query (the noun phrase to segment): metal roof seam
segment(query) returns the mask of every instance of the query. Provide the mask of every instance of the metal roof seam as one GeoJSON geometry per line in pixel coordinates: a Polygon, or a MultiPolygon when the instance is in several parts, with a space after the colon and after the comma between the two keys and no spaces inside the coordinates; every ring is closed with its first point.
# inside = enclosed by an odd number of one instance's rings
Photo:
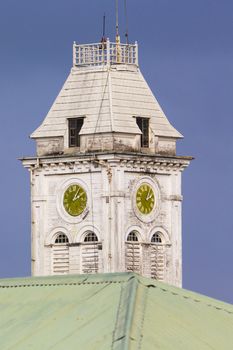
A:
{"type": "MultiPolygon", "coordinates": [[[[212,304],[208,304],[199,299],[195,299],[191,297],[186,295],[182,295],[182,294],[171,291],[168,290],[155,285],[154,287],[159,289],[164,292],[167,292],[175,296],[183,297],[183,298],[187,300],[187,299],[197,303],[201,303],[209,307],[211,307],[219,311],[227,312],[228,314],[232,314],[233,316],[233,311],[229,311],[229,310],[216,306],[212,304]]],[[[148,288],[152,286],[152,285],[143,285],[147,287],[148,288]]],[[[138,282],[140,283],[144,284],[142,283],[144,282],[138,282]]]]}
{"type": "MultiPolygon", "coordinates": [[[[120,306],[122,302],[122,298],[123,290],[122,285],[121,287],[119,299],[116,315],[115,324],[114,329],[112,334],[111,349],[112,350],[114,349],[114,344],[116,341],[117,340],[116,337],[117,326],[118,321],[120,312],[120,306]]],[[[122,337],[121,338],[122,340],[122,337]]]]}
{"type": "Polygon", "coordinates": [[[70,283],[61,283],[37,284],[33,284],[15,285],[0,285],[0,288],[4,289],[5,288],[16,288],[35,287],[42,287],[61,286],[65,286],[80,285],[101,284],[110,284],[114,283],[115,284],[126,283],[126,281],[102,281],[100,282],[92,282],[74,283],[76,282],[70,283]]]}
{"type": "MultiPolygon", "coordinates": [[[[144,326],[145,320],[147,303],[148,297],[148,292],[151,285],[148,289],[147,287],[146,290],[142,292],[141,293],[141,297],[140,295],[141,301],[141,309],[142,307],[141,316],[141,321],[138,323],[140,324],[139,329],[137,329],[137,333],[139,333],[138,330],[139,331],[141,332],[138,335],[139,338],[137,348],[138,350],[142,349],[143,333],[144,326]]],[[[137,311],[137,309],[135,306],[134,315],[135,315],[137,311]]],[[[140,281],[139,284],[141,284],[140,281]]],[[[136,318],[135,316],[134,318],[136,318]]]]}

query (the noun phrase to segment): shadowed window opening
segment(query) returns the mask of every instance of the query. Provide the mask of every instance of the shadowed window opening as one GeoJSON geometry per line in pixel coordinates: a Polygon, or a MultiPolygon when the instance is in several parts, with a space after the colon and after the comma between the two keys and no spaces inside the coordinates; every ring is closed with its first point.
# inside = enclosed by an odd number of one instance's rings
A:
{"type": "Polygon", "coordinates": [[[151,239],[151,242],[154,243],[162,243],[162,241],[160,233],[157,233],[153,234],[153,235],[151,239]]]}
{"type": "Polygon", "coordinates": [[[127,239],[127,241],[133,242],[131,241],[135,242],[138,242],[138,238],[137,231],[131,231],[128,236],[127,239]]]}
{"type": "Polygon", "coordinates": [[[84,241],[85,242],[98,242],[98,239],[95,233],[94,232],[90,232],[85,236],[84,241]]]}
{"type": "Polygon", "coordinates": [[[81,118],[73,118],[68,120],[69,126],[69,147],[80,147],[80,136],[79,134],[81,129],[83,125],[84,118],[83,117],[81,118]]]}
{"type": "Polygon", "coordinates": [[[136,121],[138,126],[140,129],[142,133],[141,136],[141,147],[149,147],[149,120],[148,118],[136,117],[136,121]]]}
{"type": "Polygon", "coordinates": [[[59,234],[55,241],[55,244],[64,244],[69,243],[68,237],[64,234],[59,234]]]}

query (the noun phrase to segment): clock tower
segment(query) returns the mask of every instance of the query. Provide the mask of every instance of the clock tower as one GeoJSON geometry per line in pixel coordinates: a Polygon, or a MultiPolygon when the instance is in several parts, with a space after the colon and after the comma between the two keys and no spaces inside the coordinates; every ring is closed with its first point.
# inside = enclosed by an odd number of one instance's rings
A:
{"type": "Polygon", "coordinates": [[[181,234],[181,173],[189,164],[192,157],[176,156],[176,141],[183,137],[169,122],[142,75],[138,63],[138,45],[116,43],[105,40],[98,44],[73,45],[73,65],[70,74],[51,108],[41,125],[30,135],[36,142],[36,155],[22,160],[24,166],[29,169],[31,176],[31,211],[32,275],[74,274],[133,271],[145,276],[161,280],[181,287],[182,279],[181,234]]]}

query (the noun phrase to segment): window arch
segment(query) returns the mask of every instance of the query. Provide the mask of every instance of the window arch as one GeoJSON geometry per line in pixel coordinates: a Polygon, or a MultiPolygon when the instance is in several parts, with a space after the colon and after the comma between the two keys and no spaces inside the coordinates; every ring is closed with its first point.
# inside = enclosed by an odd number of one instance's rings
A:
{"type": "Polygon", "coordinates": [[[130,232],[127,237],[127,242],[138,242],[138,235],[139,235],[137,231],[135,230],[134,230],[130,232]]]}
{"type": "Polygon", "coordinates": [[[98,242],[98,238],[96,234],[93,232],[91,231],[87,233],[86,234],[84,238],[84,242],[98,242]]]}
{"type": "Polygon", "coordinates": [[[162,243],[162,236],[161,232],[157,232],[153,234],[151,240],[152,243],[158,243],[156,244],[161,243],[162,243]]]}
{"type": "Polygon", "coordinates": [[[68,238],[65,234],[61,233],[59,234],[58,234],[55,240],[55,244],[62,244],[69,243],[69,239],[68,238]]]}

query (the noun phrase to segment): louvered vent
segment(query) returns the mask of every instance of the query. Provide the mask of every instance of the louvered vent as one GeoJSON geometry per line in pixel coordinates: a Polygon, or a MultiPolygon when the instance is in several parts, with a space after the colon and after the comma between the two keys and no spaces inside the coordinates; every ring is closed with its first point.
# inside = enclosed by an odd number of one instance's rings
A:
{"type": "Polygon", "coordinates": [[[164,280],[165,258],[165,250],[164,246],[162,242],[161,234],[158,232],[152,236],[150,249],[151,265],[151,278],[153,278],[162,281],[164,280]]]}
{"type": "Polygon", "coordinates": [[[141,271],[141,249],[140,244],[138,241],[138,233],[137,231],[134,231],[130,232],[127,238],[126,246],[125,257],[126,270],[138,273],[142,272],[141,271]]]}
{"type": "Polygon", "coordinates": [[[126,270],[138,273],[140,273],[141,269],[140,258],[140,245],[141,244],[137,243],[126,242],[126,259],[125,257],[126,263],[126,270]]]}
{"type": "Polygon", "coordinates": [[[53,253],[53,274],[68,274],[69,272],[69,248],[68,244],[69,242],[67,236],[63,234],[59,234],[61,235],[58,235],[55,241],[55,243],[52,249],[53,253]]]}
{"type": "Polygon", "coordinates": [[[164,276],[165,260],[165,256],[164,247],[163,245],[153,244],[155,245],[151,245],[151,278],[153,278],[162,281],[164,280],[164,276]]]}
{"type": "Polygon", "coordinates": [[[84,242],[82,245],[81,251],[82,259],[82,272],[88,274],[98,273],[99,271],[99,249],[102,245],[98,243],[98,239],[94,232],[88,232],[85,237],[84,242]]]}

